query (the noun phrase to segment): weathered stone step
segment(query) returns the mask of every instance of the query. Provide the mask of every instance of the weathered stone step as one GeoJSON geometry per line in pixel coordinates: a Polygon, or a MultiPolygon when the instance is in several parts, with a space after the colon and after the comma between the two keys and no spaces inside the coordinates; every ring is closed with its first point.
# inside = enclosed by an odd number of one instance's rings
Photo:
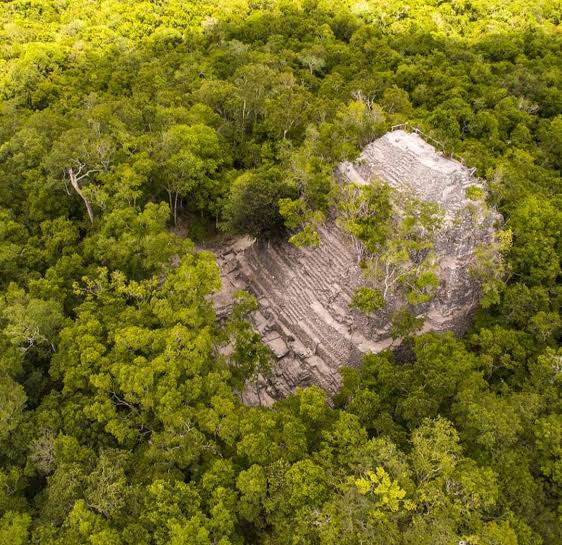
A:
{"type": "Polygon", "coordinates": [[[329,324],[324,321],[313,311],[309,316],[306,326],[314,331],[324,348],[328,354],[329,359],[334,365],[339,366],[345,364],[351,349],[351,341],[343,336],[329,324]]]}
{"type": "Polygon", "coordinates": [[[310,268],[319,269],[327,275],[332,277],[337,276],[348,269],[350,260],[348,255],[346,253],[343,258],[337,245],[332,245],[332,241],[325,237],[320,248],[313,250],[306,254],[307,261],[306,265],[310,268]]]}
{"type": "MultiPolygon", "coordinates": [[[[336,268],[344,271],[349,269],[350,263],[353,263],[356,259],[356,254],[350,238],[348,246],[340,238],[348,236],[340,228],[334,227],[332,228],[321,228],[320,231],[321,238],[323,242],[321,247],[322,251],[321,255],[326,257],[332,260],[336,268]]],[[[325,265],[330,263],[325,260],[325,265]]]]}
{"type": "Polygon", "coordinates": [[[332,277],[329,273],[323,274],[323,265],[321,261],[314,263],[307,263],[307,266],[301,269],[301,282],[306,285],[308,289],[316,290],[322,292],[329,292],[332,284],[332,277]]]}
{"type": "Polygon", "coordinates": [[[288,329],[292,332],[292,324],[295,324],[306,317],[308,313],[308,310],[304,304],[293,301],[287,301],[280,309],[280,313],[284,314],[287,318],[287,324],[288,329]]]}
{"type": "MultiPolygon", "coordinates": [[[[295,264],[294,270],[296,274],[287,280],[284,286],[284,292],[286,296],[293,297],[297,299],[303,299],[310,302],[315,298],[314,294],[317,292],[322,291],[325,280],[319,275],[313,278],[310,276],[310,269],[295,264]]],[[[271,255],[278,265],[278,266],[283,267],[280,257],[271,255]]]]}

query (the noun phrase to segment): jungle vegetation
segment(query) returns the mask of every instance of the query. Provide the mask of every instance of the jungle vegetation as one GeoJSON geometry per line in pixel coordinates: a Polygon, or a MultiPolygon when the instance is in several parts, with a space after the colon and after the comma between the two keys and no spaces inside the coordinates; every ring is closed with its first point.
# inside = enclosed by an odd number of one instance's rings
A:
{"type": "MultiPolygon", "coordinates": [[[[562,49],[560,0],[12,0],[0,5],[0,545],[451,545],[463,540],[473,545],[556,545],[562,542],[562,320],[562,49]],[[397,123],[412,122],[459,154],[489,183],[491,204],[499,209],[512,236],[501,286],[479,311],[471,329],[461,340],[448,333],[415,337],[409,362],[396,362],[392,353],[367,356],[361,369],[344,369],[342,389],[331,403],[319,388],[305,388],[270,408],[244,406],[238,398],[244,382],[269,365],[269,355],[246,319],[255,302],[244,296],[229,321],[217,325],[209,296],[221,283],[213,255],[195,248],[222,232],[243,232],[262,237],[289,236],[297,244],[317,243],[316,227],[333,204],[333,167],[397,123]],[[236,349],[227,357],[219,349],[231,341],[236,349]]],[[[371,308],[374,300],[366,290],[355,303],[371,308]]]]}

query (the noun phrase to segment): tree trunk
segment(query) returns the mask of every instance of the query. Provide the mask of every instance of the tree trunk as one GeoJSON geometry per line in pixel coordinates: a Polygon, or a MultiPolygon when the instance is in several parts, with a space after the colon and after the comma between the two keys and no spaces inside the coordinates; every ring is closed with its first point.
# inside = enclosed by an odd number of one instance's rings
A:
{"type": "Polygon", "coordinates": [[[71,167],[68,172],[71,184],[74,189],[81,198],[85,204],[90,221],[93,225],[94,219],[93,211],[90,203],[83,193],[79,185],[77,175],[71,167]]]}

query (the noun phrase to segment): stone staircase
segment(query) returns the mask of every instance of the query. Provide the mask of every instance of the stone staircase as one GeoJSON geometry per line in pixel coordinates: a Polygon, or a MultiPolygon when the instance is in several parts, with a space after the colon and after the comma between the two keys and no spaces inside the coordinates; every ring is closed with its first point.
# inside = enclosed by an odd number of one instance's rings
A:
{"type": "Polygon", "coordinates": [[[361,280],[358,274],[356,279],[349,278],[349,264],[354,263],[356,258],[341,239],[345,236],[335,225],[321,229],[322,243],[319,248],[300,251],[285,243],[259,242],[247,250],[240,260],[249,284],[257,297],[268,302],[268,310],[295,339],[310,350],[312,354],[318,354],[328,367],[337,368],[344,362],[349,363],[350,358],[357,360],[357,351],[352,342],[346,325],[338,323],[339,316],[331,316],[330,305],[337,298],[346,310],[353,291],[350,281],[356,284],[361,280]],[[326,314],[330,315],[329,324],[325,319],[326,314]]]}
{"type": "Polygon", "coordinates": [[[466,205],[465,190],[472,185],[482,186],[481,182],[470,175],[468,169],[459,163],[445,158],[424,142],[421,153],[417,153],[395,142],[397,132],[400,136],[422,140],[418,136],[398,131],[387,134],[364,148],[354,167],[365,181],[380,177],[399,191],[438,203],[442,206],[446,214],[446,218],[451,219],[466,205]],[[430,160],[424,156],[429,152],[428,147],[434,152],[430,160]]]}
{"type": "MultiPolygon", "coordinates": [[[[288,394],[298,386],[317,384],[332,395],[340,384],[339,370],[342,366],[359,364],[365,351],[377,352],[392,345],[389,320],[394,308],[392,301],[388,302],[387,308],[369,316],[350,310],[349,305],[354,290],[364,283],[358,253],[351,237],[330,221],[318,229],[322,241],[318,248],[297,249],[285,241],[274,242],[241,240],[217,253],[223,279],[223,292],[217,298],[228,312],[228,293],[242,287],[257,295],[259,310],[254,317],[254,325],[278,358],[270,378],[259,377],[256,383],[248,386],[243,395],[244,402],[251,404],[268,404],[288,394]]],[[[444,225],[436,235],[434,248],[439,266],[440,289],[432,301],[416,310],[425,321],[423,331],[464,328],[468,315],[478,299],[479,288],[470,277],[469,267],[476,245],[490,241],[494,235],[493,225],[500,216],[482,204],[468,201],[464,192],[470,185],[481,185],[462,164],[445,158],[418,136],[399,130],[387,134],[365,147],[357,161],[340,165],[338,169],[340,180],[366,184],[377,178],[382,179],[399,192],[425,200],[439,203],[446,213],[444,225]],[[470,219],[467,207],[469,203],[477,212],[477,219],[470,219]]]]}

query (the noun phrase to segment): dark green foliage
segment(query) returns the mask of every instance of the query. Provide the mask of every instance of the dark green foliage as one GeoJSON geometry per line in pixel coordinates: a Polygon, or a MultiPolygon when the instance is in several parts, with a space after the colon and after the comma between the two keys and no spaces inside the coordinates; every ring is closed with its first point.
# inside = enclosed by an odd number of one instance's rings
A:
{"type": "Polygon", "coordinates": [[[236,233],[247,233],[254,236],[270,237],[281,234],[284,228],[284,222],[279,211],[279,200],[294,195],[295,191],[286,183],[281,169],[265,167],[254,171],[249,171],[239,177],[233,182],[229,199],[225,209],[226,220],[228,229],[236,233]]]}
{"type": "MultiPolygon", "coordinates": [[[[562,215],[562,64],[559,1],[405,0],[350,2],[305,0],[180,2],[13,0],[0,8],[0,545],[357,545],[432,545],[464,542],[483,545],[558,545],[562,540],[561,304],[562,215]],[[390,193],[377,185],[340,200],[332,168],[397,123],[411,121],[466,159],[490,183],[492,203],[499,208],[512,235],[504,284],[501,270],[465,340],[446,334],[413,335],[424,325],[405,308],[393,317],[394,335],[407,345],[398,364],[390,351],[366,357],[362,368],[343,368],[343,385],[332,403],[316,386],[302,389],[271,407],[245,407],[240,401],[241,388],[270,370],[271,355],[246,319],[257,303],[243,294],[228,321],[217,324],[209,297],[219,288],[218,268],[211,254],[196,251],[189,238],[208,236],[201,226],[224,225],[231,231],[271,237],[287,229],[295,245],[320,244],[316,226],[339,204],[340,220],[375,254],[385,247],[387,256],[407,267],[409,253],[428,249],[423,233],[440,220],[436,211],[412,199],[398,225],[392,225],[390,193]]],[[[432,269],[405,281],[409,306],[427,301],[437,285],[432,269]]],[[[379,291],[363,287],[353,302],[368,313],[382,306],[379,291]]]]}

